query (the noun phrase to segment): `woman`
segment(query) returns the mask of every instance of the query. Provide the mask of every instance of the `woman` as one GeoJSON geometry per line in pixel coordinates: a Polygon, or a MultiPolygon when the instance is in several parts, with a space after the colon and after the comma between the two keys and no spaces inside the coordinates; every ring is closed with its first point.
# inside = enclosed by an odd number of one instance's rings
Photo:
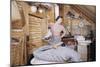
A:
{"type": "Polygon", "coordinates": [[[65,37],[66,32],[64,27],[63,26],[62,24],[61,26],[62,18],[61,16],[58,16],[56,20],[56,23],[53,23],[49,24],[49,29],[48,34],[42,39],[48,39],[50,36],[51,38],[48,43],[51,45],[53,45],[55,49],[58,45],[61,45],[56,43],[61,43],[62,45],[61,39],[64,35],[65,37]],[[61,32],[63,32],[62,34],[61,36],[61,32]]]}

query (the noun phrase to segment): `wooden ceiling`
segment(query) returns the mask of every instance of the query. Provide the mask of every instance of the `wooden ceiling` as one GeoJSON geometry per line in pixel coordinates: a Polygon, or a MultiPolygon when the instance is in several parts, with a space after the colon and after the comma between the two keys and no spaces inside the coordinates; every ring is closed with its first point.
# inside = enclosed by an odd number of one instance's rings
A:
{"type": "Polygon", "coordinates": [[[72,9],[73,9],[81,15],[87,20],[90,22],[92,22],[96,23],[96,6],[87,6],[83,5],[85,6],[81,5],[71,5],[72,9]]]}
{"type": "MultiPolygon", "coordinates": [[[[68,6],[72,6],[70,7],[78,13],[84,18],[88,21],[91,22],[96,23],[96,6],[84,5],[70,5],[68,6]]],[[[39,3],[27,2],[30,6],[34,4],[39,7],[45,8],[49,10],[50,10],[50,7],[49,6],[44,4],[43,6],[43,3],[39,3]]]]}

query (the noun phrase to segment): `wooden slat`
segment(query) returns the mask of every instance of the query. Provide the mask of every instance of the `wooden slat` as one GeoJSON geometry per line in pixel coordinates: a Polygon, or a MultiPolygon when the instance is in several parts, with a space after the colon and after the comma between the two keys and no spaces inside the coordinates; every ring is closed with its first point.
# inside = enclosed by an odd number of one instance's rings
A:
{"type": "Polygon", "coordinates": [[[37,47],[38,47],[42,45],[42,39],[41,41],[42,36],[41,23],[42,21],[43,23],[43,19],[41,19],[37,17],[33,16],[29,16],[29,21],[30,19],[29,24],[29,40],[30,44],[28,49],[30,50],[27,52],[31,53],[33,50],[34,49],[37,47]],[[33,45],[32,43],[35,42],[37,43],[33,45]]]}

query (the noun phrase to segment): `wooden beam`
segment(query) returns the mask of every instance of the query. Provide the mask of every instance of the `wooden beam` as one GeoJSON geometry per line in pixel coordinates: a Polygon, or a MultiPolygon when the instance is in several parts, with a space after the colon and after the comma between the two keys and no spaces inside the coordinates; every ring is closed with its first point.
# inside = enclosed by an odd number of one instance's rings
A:
{"type": "Polygon", "coordinates": [[[42,17],[29,13],[30,16],[33,16],[38,18],[43,19],[42,17]]]}
{"type": "Polygon", "coordinates": [[[80,14],[82,14],[82,15],[86,20],[90,22],[94,22],[95,24],[96,20],[95,16],[91,15],[92,14],[88,12],[77,5],[73,5],[71,6],[72,8],[73,9],[80,14]]]}

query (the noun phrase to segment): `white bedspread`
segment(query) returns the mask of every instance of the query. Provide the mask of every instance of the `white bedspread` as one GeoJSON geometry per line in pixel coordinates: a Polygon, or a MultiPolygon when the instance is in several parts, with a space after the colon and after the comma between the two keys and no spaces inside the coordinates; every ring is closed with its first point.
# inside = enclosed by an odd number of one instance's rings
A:
{"type": "Polygon", "coordinates": [[[36,59],[38,58],[33,58],[30,63],[33,64],[47,64],[58,63],[56,62],[51,62],[42,60],[36,59]]]}

